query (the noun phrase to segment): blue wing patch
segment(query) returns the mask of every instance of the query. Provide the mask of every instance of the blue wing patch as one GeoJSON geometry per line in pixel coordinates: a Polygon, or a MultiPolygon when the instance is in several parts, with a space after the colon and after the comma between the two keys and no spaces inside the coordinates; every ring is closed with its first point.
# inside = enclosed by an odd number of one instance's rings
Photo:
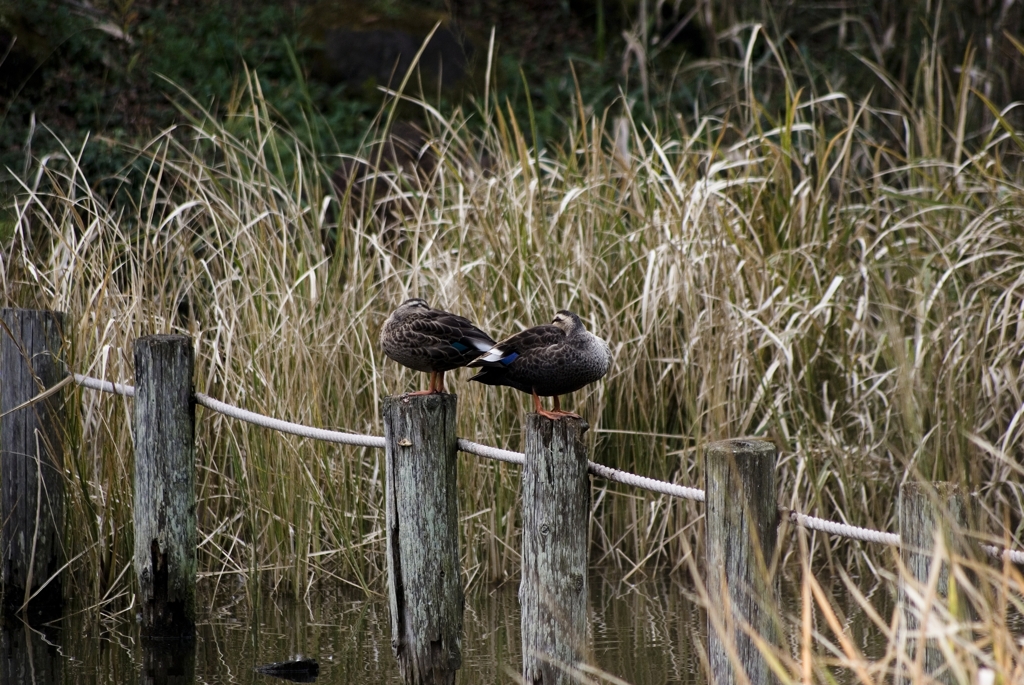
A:
{"type": "Polygon", "coordinates": [[[500,364],[501,363],[506,366],[510,365],[513,362],[520,356],[517,352],[513,352],[500,360],[500,364]]]}
{"type": "Polygon", "coordinates": [[[460,342],[451,342],[452,346],[459,352],[465,352],[470,348],[460,342]]]}

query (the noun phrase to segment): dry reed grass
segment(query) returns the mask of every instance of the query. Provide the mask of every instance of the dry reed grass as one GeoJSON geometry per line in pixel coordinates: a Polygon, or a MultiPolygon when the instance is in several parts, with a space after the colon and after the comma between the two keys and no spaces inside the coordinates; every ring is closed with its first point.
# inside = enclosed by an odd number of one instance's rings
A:
{"type": "MultiPolygon", "coordinates": [[[[76,371],[131,382],[132,339],[145,334],[182,331],[195,339],[198,390],[258,412],[315,425],[379,434],[379,398],[415,388],[420,379],[382,359],[377,328],[394,305],[413,294],[470,317],[497,338],[571,308],[611,343],[615,364],[604,382],[572,398],[591,423],[595,461],[688,485],[702,483],[699,447],[708,440],[754,434],[780,445],[783,505],[867,527],[892,529],[898,483],[915,478],[958,481],[980,496],[983,532],[1020,548],[1024,417],[1024,191],[1022,134],[971,88],[969,63],[957,85],[939,61],[922,64],[914,93],[899,110],[877,110],[837,92],[810,97],[787,81],[787,107],[777,114],[761,106],[751,85],[759,74],[749,61],[716,65],[737,95],[730,107],[656,131],[577,110],[568,114],[566,141],[537,153],[519,122],[494,101],[479,109],[480,132],[459,109],[444,117],[424,102],[438,165],[427,182],[387,174],[386,211],[359,212],[327,185],[333,160],[316,154],[276,123],[253,78],[223,117],[186,102],[195,122],[164,131],[139,151],[128,205],[107,203],[78,171],[74,149],[42,159],[16,202],[17,225],[0,269],[5,305],[55,308],[71,313],[70,359],[76,371]],[[993,126],[968,132],[979,111],[992,114],[993,126]]],[[[198,422],[200,569],[213,588],[265,586],[301,594],[318,581],[339,581],[379,593],[383,565],[382,454],[274,434],[201,411],[198,422]]],[[[68,545],[77,594],[124,607],[130,583],[131,434],[129,400],[87,392],[74,395],[68,545]]],[[[846,578],[893,574],[886,552],[814,536],[803,553],[787,541],[782,568],[796,575],[806,607],[795,627],[801,649],[826,655],[812,662],[779,657],[780,672],[791,682],[827,681],[830,667],[849,668],[859,683],[883,680],[897,655],[869,664],[842,635],[842,618],[816,584],[809,559],[846,578]]],[[[656,565],[678,570],[701,539],[700,506],[596,483],[592,529],[594,563],[618,565],[626,577],[656,565]]],[[[463,456],[459,473],[466,573],[469,584],[516,576],[518,560],[516,469],[463,456]]],[[[1022,662],[1006,616],[1020,610],[1021,576],[977,565],[978,599],[990,610],[981,623],[949,630],[949,651],[960,663],[989,664],[1009,683],[1022,662]]],[[[461,436],[516,449],[526,404],[523,395],[470,385],[457,373],[461,436]]],[[[878,616],[877,629],[892,633],[891,620],[878,616]]]]}

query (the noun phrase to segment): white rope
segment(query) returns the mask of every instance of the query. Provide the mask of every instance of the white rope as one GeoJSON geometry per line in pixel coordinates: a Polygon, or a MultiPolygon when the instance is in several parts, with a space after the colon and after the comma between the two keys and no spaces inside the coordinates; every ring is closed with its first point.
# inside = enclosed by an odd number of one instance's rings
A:
{"type": "Polygon", "coordinates": [[[1024,565],[1024,551],[1006,549],[990,545],[981,545],[982,550],[991,557],[1007,560],[1018,565],[1024,565]]]}
{"type": "MultiPolygon", "coordinates": [[[[830,534],[868,542],[873,542],[897,546],[901,546],[901,539],[899,535],[894,533],[888,533],[830,521],[805,515],[794,511],[790,511],[790,520],[808,529],[821,531],[830,534]]],[[[983,544],[981,548],[988,556],[999,559],[1005,559],[1015,564],[1024,565],[1024,551],[1020,551],[983,544]]]]}
{"type": "Polygon", "coordinates": [[[117,383],[82,375],[77,373],[73,375],[74,379],[77,384],[90,389],[131,397],[134,396],[134,386],[117,383]]]}
{"type": "Polygon", "coordinates": [[[826,533],[863,541],[900,546],[900,538],[898,534],[882,532],[827,520],[810,516],[794,511],[790,511],[790,520],[805,528],[821,531],[826,533]]]}
{"type": "Polygon", "coordinates": [[[497,460],[519,465],[525,464],[525,455],[522,453],[489,446],[459,438],[457,444],[460,451],[491,459],[497,460]]]}
{"type": "MultiPolygon", "coordinates": [[[[704,491],[697,489],[673,484],[622,471],[596,463],[588,460],[588,472],[608,480],[647,490],[655,493],[699,501],[704,501],[704,491]]],[[[458,443],[458,450],[483,457],[520,465],[525,464],[525,453],[496,448],[459,438],[458,443]]]]}
{"type": "Polygon", "coordinates": [[[382,437],[342,432],[310,427],[304,425],[273,418],[227,404],[202,393],[196,392],[195,397],[197,403],[210,409],[231,417],[262,427],[299,436],[333,443],[376,448],[385,448],[385,439],[382,437]]]}
{"type": "Polygon", "coordinates": [[[588,465],[588,471],[593,474],[612,481],[621,483],[653,492],[701,502],[705,501],[705,494],[703,490],[665,482],[614,469],[591,461],[588,465]]]}
{"type": "MultiPolygon", "coordinates": [[[[385,448],[385,441],[383,437],[327,430],[281,420],[239,408],[222,402],[197,391],[194,398],[198,404],[233,418],[266,428],[303,437],[334,443],[375,448],[385,448]]],[[[657,480],[623,471],[589,461],[588,472],[601,478],[660,494],[702,502],[706,500],[703,490],[657,480]]],[[[899,534],[882,532],[809,516],[795,511],[789,511],[791,521],[805,528],[862,541],[900,546],[899,534]]],[[[525,464],[524,453],[489,446],[459,438],[457,444],[459,450],[482,457],[519,465],[525,464]]],[[[134,396],[134,387],[73,373],[75,383],[87,388],[125,396],[134,396]]],[[[1007,559],[1013,563],[1024,565],[1024,551],[1005,549],[983,544],[982,548],[989,556],[1007,559]]]]}

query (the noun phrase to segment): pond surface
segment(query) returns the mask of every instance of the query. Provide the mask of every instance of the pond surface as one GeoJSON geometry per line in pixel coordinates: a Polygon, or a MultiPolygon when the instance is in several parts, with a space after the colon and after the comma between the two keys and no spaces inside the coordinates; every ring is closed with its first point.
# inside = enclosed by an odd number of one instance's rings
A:
{"type": "MultiPolygon", "coordinates": [[[[401,683],[391,649],[388,604],[384,595],[367,600],[357,591],[314,592],[304,601],[264,597],[251,609],[245,602],[208,609],[196,635],[194,679],[188,676],[187,656],[171,654],[156,655],[171,664],[182,663],[182,669],[172,668],[167,679],[153,678],[149,668],[154,655],[141,649],[136,623],[125,618],[97,622],[82,615],[65,617],[60,630],[34,631],[8,624],[0,634],[0,679],[3,685],[42,685],[62,683],[119,683],[140,682],[281,684],[287,682],[255,672],[257,665],[288,660],[299,654],[316,660],[320,667],[317,684],[401,683]]],[[[635,685],[704,683],[699,657],[706,645],[705,617],[693,600],[686,581],[661,578],[628,583],[618,582],[619,572],[591,576],[590,612],[593,635],[593,661],[603,670],[635,685]]],[[[520,668],[518,581],[496,587],[476,586],[467,593],[462,667],[457,683],[513,683],[520,668]]],[[[851,626],[855,638],[868,653],[884,651],[866,625],[851,626]]],[[[798,614],[800,609],[789,601],[785,611],[798,614]]],[[[854,611],[847,614],[847,621],[859,622],[854,611]]]]}

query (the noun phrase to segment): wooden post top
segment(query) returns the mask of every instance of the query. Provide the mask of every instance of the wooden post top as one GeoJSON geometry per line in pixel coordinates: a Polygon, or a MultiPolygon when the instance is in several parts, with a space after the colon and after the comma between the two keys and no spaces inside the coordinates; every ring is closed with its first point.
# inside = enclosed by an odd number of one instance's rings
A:
{"type": "Polygon", "coordinates": [[[66,317],[66,313],[60,310],[38,309],[11,307],[0,307],[0,315],[7,315],[11,313],[20,313],[40,315],[39,314],[51,315],[55,317],[62,318],[66,317]]]}
{"type": "Polygon", "coordinates": [[[571,426],[577,429],[581,435],[590,429],[589,423],[584,418],[567,415],[561,417],[557,419],[551,419],[535,412],[529,412],[526,416],[526,427],[531,428],[538,429],[545,425],[552,427],[559,425],[571,426]]]}
{"type": "Polygon", "coordinates": [[[959,483],[947,482],[932,482],[908,481],[900,484],[900,494],[907,496],[923,495],[928,497],[935,496],[938,502],[947,502],[952,498],[964,495],[964,489],[959,483]]]}
{"type": "Polygon", "coordinates": [[[756,438],[733,438],[712,442],[707,444],[706,448],[709,454],[722,453],[764,455],[771,454],[777,451],[776,445],[772,442],[768,440],[756,438]]]}
{"type": "Polygon", "coordinates": [[[453,393],[439,393],[419,395],[414,395],[410,393],[386,396],[382,398],[382,406],[388,406],[402,404],[408,405],[425,404],[428,406],[448,402],[457,402],[457,394],[453,393]]]}
{"type": "Polygon", "coordinates": [[[136,339],[136,343],[144,343],[149,345],[165,343],[179,344],[183,341],[187,341],[190,345],[192,340],[190,336],[182,334],[150,334],[152,335],[142,336],[136,339]]]}

